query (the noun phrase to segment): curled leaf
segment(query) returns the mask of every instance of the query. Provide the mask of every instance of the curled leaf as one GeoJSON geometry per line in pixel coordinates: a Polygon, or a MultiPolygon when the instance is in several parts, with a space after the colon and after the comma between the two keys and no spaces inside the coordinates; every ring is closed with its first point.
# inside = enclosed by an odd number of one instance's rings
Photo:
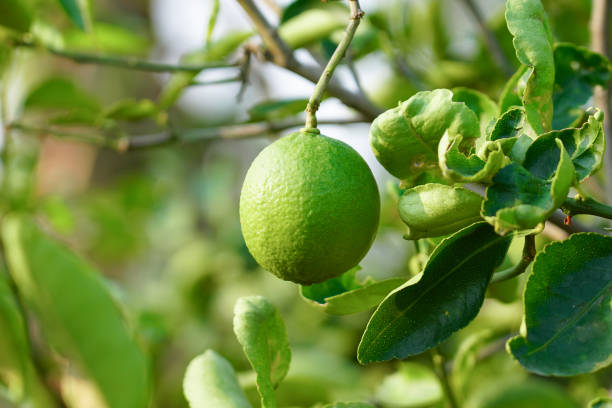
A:
{"type": "Polygon", "coordinates": [[[423,172],[437,168],[438,158],[438,144],[444,133],[448,131],[452,135],[461,134],[465,143],[472,143],[472,139],[479,138],[480,131],[478,119],[475,113],[467,107],[465,103],[452,101],[452,92],[446,89],[419,92],[398,106],[383,113],[376,118],[372,124],[370,131],[370,143],[376,157],[381,164],[393,175],[403,180],[413,179],[423,172]]]}
{"type": "Polygon", "coordinates": [[[453,233],[481,219],[480,212],[482,197],[476,193],[462,187],[453,187],[440,184],[431,183],[414,187],[403,192],[399,201],[399,213],[402,220],[408,227],[408,232],[405,236],[406,239],[416,239],[441,236],[453,233]]]}
{"type": "Polygon", "coordinates": [[[508,0],[506,4],[506,20],[509,31],[514,37],[513,42],[519,62],[529,67],[526,72],[527,79],[522,97],[522,102],[527,114],[528,121],[538,134],[551,129],[553,113],[553,94],[555,71],[552,45],[553,41],[548,19],[540,0],[508,0]]]}

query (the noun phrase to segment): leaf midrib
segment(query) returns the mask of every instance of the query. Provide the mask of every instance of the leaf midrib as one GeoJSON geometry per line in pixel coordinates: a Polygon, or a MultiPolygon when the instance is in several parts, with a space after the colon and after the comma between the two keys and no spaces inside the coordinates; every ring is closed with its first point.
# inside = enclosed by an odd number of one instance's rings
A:
{"type": "MultiPolygon", "coordinates": [[[[404,315],[417,303],[426,295],[452,274],[454,273],[466,263],[474,257],[502,240],[506,239],[506,237],[498,237],[490,242],[486,245],[476,250],[469,256],[452,268],[435,283],[425,290],[408,306],[404,309],[383,328],[379,332],[375,338],[369,343],[369,347],[371,347],[378,342],[379,338],[399,319],[404,315]]],[[[417,283],[414,285],[418,285],[418,281],[417,283]]]]}
{"type": "Polygon", "coordinates": [[[574,313],[572,318],[559,330],[551,337],[545,342],[541,345],[533,350],[527,353],[528,358],[534,354],[539,352],[550,345],[553,342],[561,335],[590,311],[596,302],[600,300],[607,292],[612,290],[612,281],[596,294],[592,300],[585,305],[578,309],[576,313],[574,313]]]}

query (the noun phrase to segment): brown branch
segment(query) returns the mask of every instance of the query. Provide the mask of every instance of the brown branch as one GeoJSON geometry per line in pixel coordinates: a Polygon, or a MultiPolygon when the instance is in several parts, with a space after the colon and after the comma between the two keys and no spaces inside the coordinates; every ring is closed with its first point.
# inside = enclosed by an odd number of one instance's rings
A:
{"type": "MultiPolygon", "coordinates": [[[[610,24],[610,12],[611,0],[593,0],[592,6],[590,26],[591,42],[591,49],[610,58],[609,46],[610,24]]],[[[604,165],[606,182],[606,199],[609,204],[612,204],[612,113],[610,101],[611,95],[609,83],[604,87],[597,87],[595,91],[595,101],[597,106],[601,109],[604,114],[604,133],[606,138],[607,146],[604,165]]]]}
{"type": "MultiPolygon", "coordinates": [[[[240,4],[252,21],[256,27],[268,52],[265,54],[267,59],[284,68],[295,73],[312,82],[317,83],[323,72],[323,68],[312,66],[308,66],[297,61],[291,49],[280,37],[277,31],[267,20],[252,0],[237,0],[240,4]]],[[[365,97],[344,87],[336,78],[332,78],[327,88],[327,92],[340,100],[346,105],[356,110],[367,119],[371,121],[383,111],[374,105],[365,97]]]]}
{"type": "Polygon", "coordinates": [[[499,42],[494,33],[488,27],[483,16],[473,0],[462,0],[466,8],[468,8],[474,18],[475,19],[479,29],[485,40],[488,48],[494,61],[502,71],[509,77],[513,74],[515,70],[507,59],[499,42]]]}

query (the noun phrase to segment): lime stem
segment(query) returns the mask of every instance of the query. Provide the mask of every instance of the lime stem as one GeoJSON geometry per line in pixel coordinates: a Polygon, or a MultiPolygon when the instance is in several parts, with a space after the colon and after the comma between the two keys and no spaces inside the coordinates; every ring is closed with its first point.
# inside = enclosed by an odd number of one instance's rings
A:
{"type": "Polygon", "coordinates": [[[580,214],[588,214],[612,220],[612,207],[599,202],[591,198],[584,198],[579,196],[576,198],[567,198],[561,207],[564,213],[571,217],[572,216],[580,214]]]}
{"type": "Polygon", "coordinates": [[[513,267],[497,272],[493,276],[490,283],[496,283],[508,280],[520,275],[525,272],[530,263],[534,260],[536,254],[535,239],[535,235],[525,235],[522,257],[519,263],[513,267]]]}
{"type": "Polygon", "coordinates": [[[306,117],[305,128],[317,128],[317,122],[316,113],[335,70],[345,55],[348,49],[362,17],[365,13],[360,8],[358,0],[348,0],[350,11],[350,19],[347,27],[341,40],[320,77],[316,85],[312,95],[306,107],[306,117]]]}

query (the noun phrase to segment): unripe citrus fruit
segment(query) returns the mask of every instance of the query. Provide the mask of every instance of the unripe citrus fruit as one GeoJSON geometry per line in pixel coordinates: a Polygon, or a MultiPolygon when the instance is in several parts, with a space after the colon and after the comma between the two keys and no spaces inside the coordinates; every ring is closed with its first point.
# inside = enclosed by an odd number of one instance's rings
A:
{"type": "Polygon", "coordinates": [[[242,189],[240,201],[240,218],[244,239],[252,255],[261,266],[282,279],[304,284],[321,282],[339,275],[358,264],[370,247],[378,225],[380,205],[378,189],[370,169],[358,153],[345,143],[319,134],[317,129],[288,134],[267,147],[256,157],[248,171],[242,189]]]}

